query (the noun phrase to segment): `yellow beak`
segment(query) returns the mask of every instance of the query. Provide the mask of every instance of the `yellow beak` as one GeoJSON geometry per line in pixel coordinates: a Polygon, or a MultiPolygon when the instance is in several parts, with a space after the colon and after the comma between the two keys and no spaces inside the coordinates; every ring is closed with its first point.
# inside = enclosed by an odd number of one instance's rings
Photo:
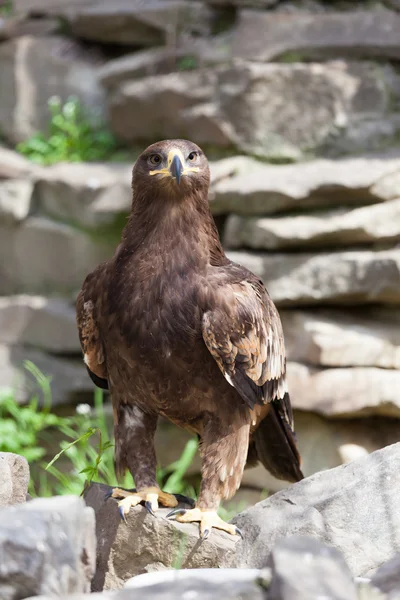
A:
{"type": "Polygon", "coordinates": [[[167,167],[160,169],[153,170],[148,173],[151,175],[160,175],[164,177],[170,177],[176,180],[176,182],[180,185],[181,177],[189,172],[198,172],[200,168],[196,167],[191,167],[187,166],[183,155],[180,149],[174,148],[169,151],[167,161],[167,167]]]}

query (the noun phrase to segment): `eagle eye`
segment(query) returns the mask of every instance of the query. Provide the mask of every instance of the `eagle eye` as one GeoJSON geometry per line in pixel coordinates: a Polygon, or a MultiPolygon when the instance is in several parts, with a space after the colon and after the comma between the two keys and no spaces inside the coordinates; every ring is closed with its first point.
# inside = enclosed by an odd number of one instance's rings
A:
{"type": "Polygon", "coordinates": [[[157,166],[161,164],[162,160],[162,157],[158,154],[151,154],[148,159],[149,163],[153,166],[157,166]]]}
{"type": "Polygon", "coordinates": [[[192,162],[193,162],[197,159],[199,155],[198,152],[194,151],[192,151],[188,156],[188,160],[192,162]]]}

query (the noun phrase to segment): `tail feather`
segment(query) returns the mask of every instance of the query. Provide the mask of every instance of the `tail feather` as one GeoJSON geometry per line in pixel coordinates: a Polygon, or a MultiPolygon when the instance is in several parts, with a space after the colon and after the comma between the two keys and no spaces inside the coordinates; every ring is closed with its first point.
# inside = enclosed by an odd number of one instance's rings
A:
{"type": "Polygon", "coordinates": [[[263,419],[254,435],[254,443],[258,458],[267,470],[276,478],[292,482],[297,482],[304,478],[301,468],[301,460],[296,443],[295,434],[290,423],[287,418],[288,414],[287,407],[291,405],[287,393],[282,401],[276,400],[271,402],[271,408],[267,416],[263,419]]]}

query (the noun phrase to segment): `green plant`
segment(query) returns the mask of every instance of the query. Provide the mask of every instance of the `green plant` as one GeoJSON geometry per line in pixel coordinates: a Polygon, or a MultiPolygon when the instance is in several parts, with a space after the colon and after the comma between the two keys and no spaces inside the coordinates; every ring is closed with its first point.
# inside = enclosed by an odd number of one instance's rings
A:
{"type": "Polygon", "coordinates": [[[178,58],[177,64],[178,70],[183,71],[193,70],[197,68],[198,68],[198,62],[196,57],[194,56],[185,56],[179,59],[178,58]]]}
{"type": "Polygon", "coordinates": [[[2,1],[0,0],[0,17],[7,17],[13,14],[13,7],[12,0],[6,0],[2,1]]]}
{"type": "Polygon", "coordinates": [[[48,104],[51,117],[47,134],[40,131],[27,140],[17,145],[18,151],[32,161],[44,165],[48,165],[63,161],[73,162],[105,160],[116,150],[116,143],[111,133],[100,126],[92,123],[86,116],[78,99],[72,96],[62,105],[60,98],[54,97],[49,100],[48,104]]]}

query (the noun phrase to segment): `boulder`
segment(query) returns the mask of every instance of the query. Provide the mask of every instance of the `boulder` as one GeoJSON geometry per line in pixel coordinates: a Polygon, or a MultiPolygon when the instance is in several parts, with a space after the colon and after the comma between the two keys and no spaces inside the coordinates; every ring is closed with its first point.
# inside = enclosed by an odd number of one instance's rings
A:
{"type": "Polygon", "coordinates": [[[0,345],[0,375],[1,387],[11,389],[18,402],[23,403],[27,402],[36,394],[42,403],[43,392],[37,382],[24,367],[24,361],[30,361],[46,376],[51,377],[51,394],[52,406],[75,403],[79,401],[84,394],[93,395],[94,386],[87,374],[82,360],[76,359],[57,358],[49,354],[25,347],[0,345]]]}
{"type": "Polygon", "coordinates": [[[254,254],[243,251],[231,251],[227,253],[230,259],[248,268],[264,280],[274,302],[282,306],[326,304],[368,304],[380,302],[398,304],[400,300],[400,252],[397,248],[389,250],[371,251],[357,250],[315,254],[306,253],[290,254],[254,254]]]}
{"type": "Polygon", "coordinates": [[[225,226],[223,239],[225,247],[234,248],[246,247],[254,249],[274,250],[323,248],[379,243],[391,243],[400,241],[400,199],[376,205],[352,209],[340,209],[332,211],[309,213],[302,215],[278,217],[244,217],[233,214],[229,217],[225,226]]]}
{"type": "Polygon", "coordinates": [[[113,224],[120,213],[126,213],[130,211],[132,196],[131,186],[132,165],[114,164],[60,163],[42,170],[37,180],[36,193],[38,208],[42,213],[61,220],[78,223],[86,227],[97,228],[113,224]]]}
{"type": "Polygon", "coordinates": [[[210,200],[213,214],[235,213],[239,215],[266,215],[297,210],[324,208],[336,208],[343,205],[351,207],[367,205],[400,198],[400,155],[387,154],[379,156],[365,156],[336,160],[320,159],[298,164],[284,165],[267,165],[251,159],[237,159],[236,171],[230,178],[226,178],[215,184],[210,200]]]}
{"type": "Polygon", "coordinates": [[[16,296],[0,297],[0,344],[9,345],[25,345],[53,353],[68,354],[80,354],[81,350],[76,325],[76,317],[74,305],[60,298],[49,298],[42,296],[22,295],[16,296]]]}
{"type": "Polygon", "coordinates": [[[353,576],[367,576],[383,563],[393,557],[400,549],[400,542],[397,532],[400,526],[400,514],[397,507],[397,500],[400,487],[400,444],[396,444],[346,465],[318,473],[263,501],[239,515],[233,520],[244,532],[244,540],[237,543],[236,566],[240,567],[263,568],[266,564],[266,559],[279,539],[294,535],[308,535],[335,548],[343,554],[353,576]]]}
{"type": "Polygon", "coordinates": [[[347,309],[346,312],[337,310],[304,311],[290,310],[282,310],[280,314],[283,325],[287,355],[289,360],[317,366],[332,367],[347,367],[351,366],[370,367],[377,367],[391,369],[400,369],[400,317],[397,310],[379,308],[347,309]]]}
{"type": "Polygon", "coordinates": [[[342,554],[335,549],[316,540],[308,537],[295,535],[278,541],[269,556],[267,564],[271,569],[272,579],[268,588],[268,600],[306,600],[328,598],[332,600],[357,600],[358,596],[353,578],[342,554]]]}
{"type": "Polygon", "coordinates": [[[0,294],[11,294],[28,292],[39,294],[47,293],[67,294],[81,287],[82,282],[90,271],[113,254],[115,244],[113,240],[109,240],[104,236],[91,236],[83,231],[68,225],[52,221],[43,217],[30,217],[20,224],[13,227],[0,224],[0,252],[4,259],[0,267],[0,294]]]}
{"type": "Polygon", "coordinates": [[[373,587],[386,594],[390,594],[389,599],[394,600],[399,597],[400,589],[400,554],[396,554],[392,559],[380,566],[372,578],[371,583],[373,587]]]}
{"type": "Polygon", "coordinates": [[[233,36],[232,49],[233,55],[255,61],[273,61],[286,56],[292,60],[301,61],[305,59],[323,59],[347,56],[361,58],[372,57],[396,60],[400,59],[400,43],[398,35],[400,28],[400,17],[397,13],[386,10],[363,10],[340,12],[329,12],[325,14],[298,12],[292,14],[276,12],[270,13],[248,10],[240,10],[238,20],[233,36]]]}
{"type": "Polygon", "coordinates": [[[74,496],[61,496],[63,497],[35,499],[25,504],[0,510],[0,551],[1,557],[0,597],[4,600],[13,600],[39,594],[46,594],[58,596],[75,592],[88,592],[94,570],[96,546],[94,515],[92,509],[86,508],[82,499],[74,496]]]}
{"type": "Polygon", "coordinates": [[[10,180],[0,181],[0,222],[10,222],[21,221],[27,217],[31,209],[34,185],[33,181],[29,179],[8,179],[10,180]]]}
{"type": "Polygon", "coordinates": [[[114,498],[105,499],[106,493],[110,490],[109,486],[93,483],[85,494],[86,503],[94,509],[96,517],[96,531],[98,544],[96,571],[92,585],[92,591],[121,588],[127,580],[137,574],[170,568],[204,568],[230,566],[233,560],[237,540],[225,533],[213,531],[206,544],[200,543],[198,526],[191,524],[183,524],[164,518],[170,510],[160,508],[155,518],[141,505],[130,510],[127,519],[127,526],[122,522],[118,511],[117,502],[114,498]]]}
{"type": "Polygon", "coordinates": [[[314,411],[328,417],[345,417],[379,415],[400,418],[400,371],[370,367],[336,368],[321,370],[296,363],[288,362],[288,381],[289,389],[294,390],[292,405],[299,410],[314,411]]]}
{"type": "Polygon", "coordinates": [[[337,156],[351,152],[359,154],[367,148],[372,151],[395,144],[397,133],[400,129],[400,120],[397,113],[390,114],[390,101],[385,91],[384,74],[373,65],[340,61],[321,63],[264,64],[237,60],[234,64],[219,71],[217,96],[218,102],[218,113],[232,129],[231,140],[235,147],[247,153],[274,160],[294,160],[314,154],[328,156],[337,156]],[[312,102],[318,96],[318,103],[312,102]]]}
{"type": "Polygon", "coordinates": [[[27,497],[30,474],[29,466],[25,458],[16,454],[5,452],[0,452],[0,508],[5,506],[17,504],[26,502],[27,497]]]}
{"type": "Polygon", "coordinates": [[[97,119],[104,114],[103,90],[97,80],[94,66],[96,62],[91,53],[71,39],[53,36],[42,37],[22,36],[0,45],[0,88],[4,90],[0,110],[0,128],[6,139],[13,144],[26,139],[39,130],[47,131],[50,115],[47,101],[53,96],[59,96],[63,102],[71,95],[78,96],[83,105],[89,107],[92,116],[97,119]]]}

